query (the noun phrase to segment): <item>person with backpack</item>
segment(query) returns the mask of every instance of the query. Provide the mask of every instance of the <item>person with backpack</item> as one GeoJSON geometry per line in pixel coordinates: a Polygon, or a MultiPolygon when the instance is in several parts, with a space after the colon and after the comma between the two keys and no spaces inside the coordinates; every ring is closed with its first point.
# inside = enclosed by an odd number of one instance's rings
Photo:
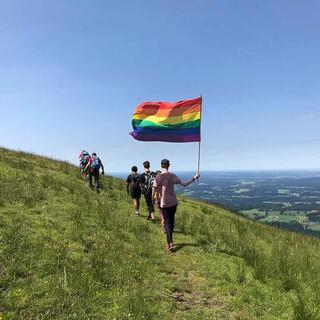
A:
{"type": "Polygon", "coordinates": [[[148,215],[147,219],[152,221],[153,223],[155,220],[154,212],[155,212],[153,203],[152,194],[152,186],[156,175],[155,172],[151,172],[150,169],[150,162],[148,161],[144,161],[146,162],[143,162],[144,171],[145,172],[141,174],[141,190],[144,195],[144,196],[148,210],[148,215]]]}
{"type": "Polygon", "coordinates": [[[88,173],[85,170],[87,164],[90,157],[90,155],[88,151],[84,150],[82,150],[78,158],[79,158],[80,163],[79,166],[81,174],[84,180],[86,179],[88,173]]]}
{"type": "Polygon", "coordinates": [[[96,153],[92,153],[91,157],[89,159],[84,171],[89,170],[89,185],[91,188],[92,189],[94,188],[93,185],[92,181],[94,177],[95,183],[95,189],[98,194],[100,191],[99,177],[100,175],[100,167],[101,169],[101,174],[104,175],[104,167],[102,162],[96,153]]]}
{"type": "Polygon", "coordinates": [[[133,200],[133,203],[135,211],[135,215],[138,216],[140,215],[139,209],[140,209],[141,188],[140,186],[141,184],[141,178],[139,174],[138,175],[138,170],[136,166],[132,166],[131,170],[131,174],[127,177],[127,194],[130,195],[133,200]]]}
{"type": "Polygon", "coordinates": [[[153,194],[154,196],[157,192],[160,196],[160,206],[163,217],[167,240],[167,249],[172,252],[174,248],[173,243],[173,233],[174,229],[175,215],[177,208],[178,203],[174,189],[174,185],[178,184],[184,187],[186,187],[195,181],[200,177],[199,173],[195,174],[193,178],[187,181],[182,181],[179,177],[174,174],[169,172],[169,168],[170,164],[169,160],[163,159],[161,162],[161,166],[162,170],[161,174],[156,177],[153,184],[153,194]]]}

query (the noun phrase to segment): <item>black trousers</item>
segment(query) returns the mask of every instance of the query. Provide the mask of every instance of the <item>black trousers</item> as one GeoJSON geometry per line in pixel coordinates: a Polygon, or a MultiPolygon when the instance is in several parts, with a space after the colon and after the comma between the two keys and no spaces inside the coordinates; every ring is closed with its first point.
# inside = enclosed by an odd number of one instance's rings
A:
{"type": "Polygon", "coordinates": [[[165,208],[161,208],[161,210],[164,220],[164,225],[166,233],[167,239],[167,243],[173,243],[173,234],[175,218],[175,214],[177,209],[177,205],[174,205],[176,206],[165,208]]]}
{"type": "Polygon", "coordinates": [[[93,170],[89,172],[89,185],[93,190],[93,183],[92,181],[94,177],[95,185],[95,189],[98,193],[99,191],[100,186],[99,183],[99,177],[100,173],[99,170],[93,170]]]}
{"type": "Polygon", "coordinates": [[[154,208],[152,198],[152,191],[146,194],[144,194],[145,199],[148,210],[149,215],[155,211],[154,208]]]}

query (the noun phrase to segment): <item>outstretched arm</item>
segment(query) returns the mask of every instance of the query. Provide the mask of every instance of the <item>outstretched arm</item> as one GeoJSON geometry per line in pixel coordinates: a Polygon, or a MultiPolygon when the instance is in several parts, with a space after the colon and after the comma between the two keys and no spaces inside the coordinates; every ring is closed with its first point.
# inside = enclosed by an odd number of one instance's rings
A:
{"type": "Polygon", "coordinates": [[[185,181],[180,180],[179,184],[184,187],[186,187],[193,183],[195,180],[199,179],[200,175],[198,172],[192,179],[185,181]]]}

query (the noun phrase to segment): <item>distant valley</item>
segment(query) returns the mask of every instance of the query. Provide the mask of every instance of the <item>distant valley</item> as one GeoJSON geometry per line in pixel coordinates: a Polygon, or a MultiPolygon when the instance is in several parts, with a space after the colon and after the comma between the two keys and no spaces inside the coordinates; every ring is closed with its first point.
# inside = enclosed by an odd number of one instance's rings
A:
{"type": "MultiPolygon", "coordinates": [[[[276,226],[285,228],[291,230],[320,236],[320,171],[263,171],[259,172],[203,172],[198,188],[198,192],[196,185],[188,189],[178,188],[179,193],[193,198],[221,204],[250,218],[276,226]]],[[[190,177],[190,173],[183,172],[179,174],[183,178],[190,177]]]]}

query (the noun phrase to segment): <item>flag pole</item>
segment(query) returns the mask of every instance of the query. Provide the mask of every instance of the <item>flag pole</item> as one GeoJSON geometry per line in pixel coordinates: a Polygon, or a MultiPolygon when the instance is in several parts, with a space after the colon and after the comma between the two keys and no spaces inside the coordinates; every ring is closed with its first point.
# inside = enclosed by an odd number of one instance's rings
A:
{"type": "MultiPolygon", "coordinates": [[[[200,140],[198,144],[198,160],[197,173],[201,172],[200,171],[200,167],[201,151],[201,130],[202,114],[202,95],[200,95],[201,100],[200,109],[200,140]]],[[[197,186],[196,190],[198,193],[199,185],[199,178],[197,181],[197,186]]]]}
{"type": "Polygon", "coordinates": [[[201,172],[200,171],[200,164],[201,150],[201,143],[199,140],[198,149],[198,162],[197,173],[201,172]]]}

